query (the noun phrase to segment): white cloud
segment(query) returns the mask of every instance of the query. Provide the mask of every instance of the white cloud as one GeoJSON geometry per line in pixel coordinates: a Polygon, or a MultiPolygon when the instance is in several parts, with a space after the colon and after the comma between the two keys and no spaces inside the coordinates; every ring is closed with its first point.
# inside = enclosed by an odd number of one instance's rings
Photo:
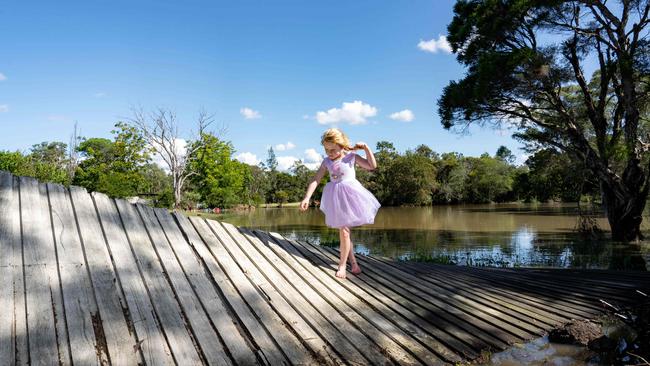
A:
{"type": "Polygon", "coordinates": [[[94,97],[98,98],[102,98],[108,95],[106,94],[108,93],[102,92],[98,92],[94,94],[94,97]]]}
{"type": "MultiPolygon", "coordinates": [[[[185,139],[175,139],[175,149],[176,153],[180,156],[184,156],[186,152],[187,142],[185,139]]],[[[164,160],[162,156],[155,152],[151,154],[153,162],[159,166],[167,172],[169,172],[169,168],[167,164],[164,160]]]]}
{"type": "Polygon", "coordinates": [[[305,162],[313,162],[320,163],[323,159],[322,155],[312,148],[311,148],[304,151],[306,158],[305,157],[305,162]]]}
{"type": "Polygon", "coordinates": [[[9,110],[9,106],[5,104],[1,105],[0,106],[0,113],[4,112],[8,112],[9,110]]]}
{"type": "Polygon", "coordinates": [[[355,101],[353,102],[343,102],[341,108],[332,108],[324,112],[319,110],[316,114],[317,121],[321,124],[333,124],[341,122],[346,122],[352,125],[363,124],[367,123],[366,118],[373,117],[377,114],[377,108],[365,103],[361,101],[355,101]]]}
{"type": "Polygon", "coordinates": [[[313,170],[317,169],[320,165],[323,159],[322,155],[312,148],[311,148],[304,151],[305,157],[303,164],[309,168],[309,169],[313,170]]]}
{"type": "Polygon", "coordinates": [[[240,109],[240,114],[246,119],[257,119],[261,118],[261,116],[259,112],[247,107],[244,107],[240,109]]]}
{"type": "Polygon", "coordinates": [[[248,152],[243,152],[234,157],[236,158],[235,159],[240,161],[249,165],[258,165],[260,162],[255,154],[248,152]]]}
{"type": "Polygon", "coordinates": [[[7,77],[2,73],[0,73],[0,81],[3,81],[7,79],[7,77]]]}
{"type": "Polygon", "coordinates": [[[277,165],[278,170],[287,172],[293,165],[295,161],[299,160],[299,159],[293,156],[277,156],[276,159],[278,163],[278,167],[277,165]]]}
{"type": "Polygon", "coordinates": [[[283,151],[290,150],[294,148],[295,148],[295,144],[292,143],[292,142],[288,142],[285,144],[279,144],[275,146],[275,150],[279,151],[283,151]]]}
{"type": "Polygon", "coordinates": [[[415,117],[412,111],[408,109],[407,109],[391,114],[390,117],[391,119],[404,122],[408,122],[412,121],[415,117]]]}
{"type": "Polygon", "coordinates": [[[417,46],[421,50],[426,52],[435,53],[441,52],[440,51],[451,54],[453,52],[451,46],[448,42],[446,36],[441,36],[437,39],[439,40],[433,39],[426,41],[422,40],[421,39],[417,46]]]}

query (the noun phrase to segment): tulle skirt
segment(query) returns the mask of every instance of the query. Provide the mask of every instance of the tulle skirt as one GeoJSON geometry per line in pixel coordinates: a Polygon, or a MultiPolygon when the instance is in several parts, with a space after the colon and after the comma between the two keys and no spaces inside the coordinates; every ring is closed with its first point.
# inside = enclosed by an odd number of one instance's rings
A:
{"type": "Polygon", "coordinates": [[[320,205],[320,208],[324,213],[326,217],[326,225],[333,228],[350,227],[359,226],[367,224],[373,224],[377,212],[381,205],[370,191],[363,187],[359,181],[355,179],[351,180],[328,182],[324,188],[320,205]]]}

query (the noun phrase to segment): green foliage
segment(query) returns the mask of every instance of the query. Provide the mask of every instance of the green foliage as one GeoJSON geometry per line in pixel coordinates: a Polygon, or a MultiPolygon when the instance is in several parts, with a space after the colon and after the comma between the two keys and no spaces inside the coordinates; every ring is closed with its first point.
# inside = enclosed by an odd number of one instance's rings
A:
{"type": "Polygon", "coordinates": [[[171,176],[157,164],[147,163],[140,170],[144,178],[144,184],[141,188],[140,195],[151,200],[152,205],[156,207],[172,208],[174,203],[173,185],[171,176]]]}
{"type": "Polygon", "coordinates": [[[405,155],[397,157],[394,161],[390,163],[386,173],[386,182],[389,193],[384,199],[386,204],[393,205],[424,205],[431,204],[432,200],[432,194],[437,186],[435,170],[432,160],[425,156],[407,151],[405,155]]]}
{"type": "Polygon", "coordinates": [[[0,170],[7,171],[15,175],[22,176],[27,176],[26,172],[27,172],[29,168],[27,165],[27,159],[19,152],[0,151],[0,170]]]}
{"type": "Polygon", "coordinates": [[[145,141],[137,129],[124,123],[118,122],[112,132],[115,136],[113,141],[103,138],[93,138],[83,139],[77,148],[83,159],[77,168],[73,184],[85,187],[91,191],[96,191],[105,193],[112,197],[127,197],[136,196],[147,189],[147,182],[143,173],[143,167],[149,160],[149,151],[145,141]]]}
{"type": "Polygon", "coordinates": [[[191,182],[200,197],[200,202],[209,207],[216,207],[225,208],[230,207],[241,202],[241,197],[245,195],[245,181],[251,178],[246,178],[250,171],[247,165],[231,158],[234,151],[232,144],[221,140],[217,137],[209,133],[201,133],[200,141],[194,142],[203,146],[191,157],[189,168],[192,173],[191,182]]]}
{"type": "Polygon", "coordinates": [[[577,202],[583,194],[594,196],[599,196],[597,181],[591,172],[579,161],[552,149],[545,149],[537,152],[528,159],[525,164],[527,170],[522,172],[516,177],[517,195],[522,199],[528,201],[547,201],[552,200],[577,202]]]}
{"type": "Polygon", "coordinates": [[[70,183],[66,168],[68,162],[66,156],[66,144],[59,142],[42,142],[41,144],[33,145],[29,154],[25,155],[19,152],[14,152],[0,151],[0,170],[5,170],[19,176],[26,176],[33,177],[41,181],[58,183],[66,185],[70,183]]]}
{"type": "Polygon", "coordinates": [[[253,205],[253,206],[262,204],[265,200],[266,193],[269,189],[268,184],[264,170],[258,166],[247,166],[243,181],[244,188],[242,194],[242,199],[241,203],[248,205],[253,205]]]}
{"type": "Polygon", "coordinates": [[[490,157],[488,154],[484,154],[478,158],[467,158],[469,163],[470,168],[466,183],[466,199],[471,202],[483,203],[488,202],[508,201],[508,193],[511,193],[513,180],[512,173],[512,167],[502,160],[490,157]]]}
{"type": "MultiPolygon", "coordinates": [[[[595,179],[584,166],[568,155],[552,149],[541,150],[531,156],[524,166],[517,167],[512,164],[514,157],[507,148],[501,146],[493,157],[486,153],[479,157],[466,157],[458,153],[437,153],[424,144],[402,154],[389,141],[380,141],[377,146],[378,169],[371,171],[357,168],[357,178],[367,188],[376,195],[383,205],[420,205],[462,203],[500,202],[516,200],[539,201],[553,200],[572,201],[597,194],[598,187],[595,179]]],[[[315,173],[299,160],[286,172],[266,170],[259,166],[249,166],[233,159],[233,145],[205,132],[195,144],[205,143],[189,160],[191,175],[182,204],[183,208],[210,207],[228,208],[238,204],[257,205],[267,201],[282,204],[301,201],[308,183],[315,173]]],[[[118,122],[114,141],[102,138],[85,138],[78,146],[83,159],[77,169],[74,184],[115,197],[140,196],[158,207],[173,207],[174,199],[171,176],[157,165],[149,162],[149,151],[137,131],[118,122]]],[[[0,169],[19,175],[34,176],[40,180],[67,183],[65,143],[44,143],[33,146],[30,154],[0,151],[0,169]]],[[[328,179],[326,175],[312,197],[317,202],[328,179]]],[[[268,162],[276,160],[272,154],[268,162]]]]}
{"type": "MultiPolygon", "coordinates": [[[[454,17],[448,28],[448,39],[459,62],[465,66],[467,71],[461,80],[451,81],[444,89],[437,105],[443,127],[464,129],[471,124],[513,125],[519,131],[514,135],[527,144],[530,152],[555,148],[562,151],[591,171],[590,175],[597,178],[603,204],[615,239],[628,241],[642,238],[640,226],[650,187],[650,153],[648,137],[648,120],[650,101],[650,72],[649,5],[645,2],[619,2],[572,0],[524,0],[480,1],[458,0],[454,8],[454,17]],[[595,62],[597,70],[591,75],[584,75],[585,66],[595,62]]],[[[517,182],[530,185],[541,198],[567,194],[561,192],[541,192],[539,186],[566,187],[559,172],[548,168],[538,181],[535,177],[519,176],[517,182]]]]}
{"type": "Polygon", "coordinates": [[[438,191],[434,192],[433,198],[434,202],[446,204],[463,202],[465,199],[465,185],[469,172],[469,167],[462,155],[457,153],[443,153],[440,160],[436,162],[437,168],[438,191]]]}

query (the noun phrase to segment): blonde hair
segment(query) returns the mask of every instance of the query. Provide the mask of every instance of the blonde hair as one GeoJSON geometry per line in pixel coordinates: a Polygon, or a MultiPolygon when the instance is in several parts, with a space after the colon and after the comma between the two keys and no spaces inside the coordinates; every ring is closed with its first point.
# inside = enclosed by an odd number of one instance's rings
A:
{"type": "Polygon", "coordinates": [[[336,128],[331,128],[326,130],[322,136],[321,143],[322,144],[326,143],[324,142],[334,143],[340,146],[345,150],[354,150],[354,146],[351,146],[348,138],[345,133],[343,133],[340,129],[336,128]]]}

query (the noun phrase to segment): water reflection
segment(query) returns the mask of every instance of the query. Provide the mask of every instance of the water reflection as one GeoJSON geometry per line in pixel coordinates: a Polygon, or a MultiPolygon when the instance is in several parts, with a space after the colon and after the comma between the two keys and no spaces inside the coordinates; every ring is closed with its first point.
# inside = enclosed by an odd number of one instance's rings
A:
{"type": "MultiPolygon", "coordinates": [[[[422,260],[463,265],[576,267],[585,268],[643,269],[650,258],[650,244],[645,242],[635,246],[621,246],[606,240],[586,240],[574,232],[578,217],[576,205],[535,205],[512,204],[508,205],[478,205],[405,208],[381,208],[374,225],[353,229],[352,236],[357,252],[407,260],[422,260]]],[[[338,231],[325,227],[323,214],[317,208],[301,214],[297,209],[286,208],[282,209],[259,209],[249,212],[220,215],[218,219],[238,225],[278,232],[291,238],[329,246],[338,246],[338,231]]],[[[606,219],[596,210],[591,211],[601,229],[609,230],[606,219]]]]}

